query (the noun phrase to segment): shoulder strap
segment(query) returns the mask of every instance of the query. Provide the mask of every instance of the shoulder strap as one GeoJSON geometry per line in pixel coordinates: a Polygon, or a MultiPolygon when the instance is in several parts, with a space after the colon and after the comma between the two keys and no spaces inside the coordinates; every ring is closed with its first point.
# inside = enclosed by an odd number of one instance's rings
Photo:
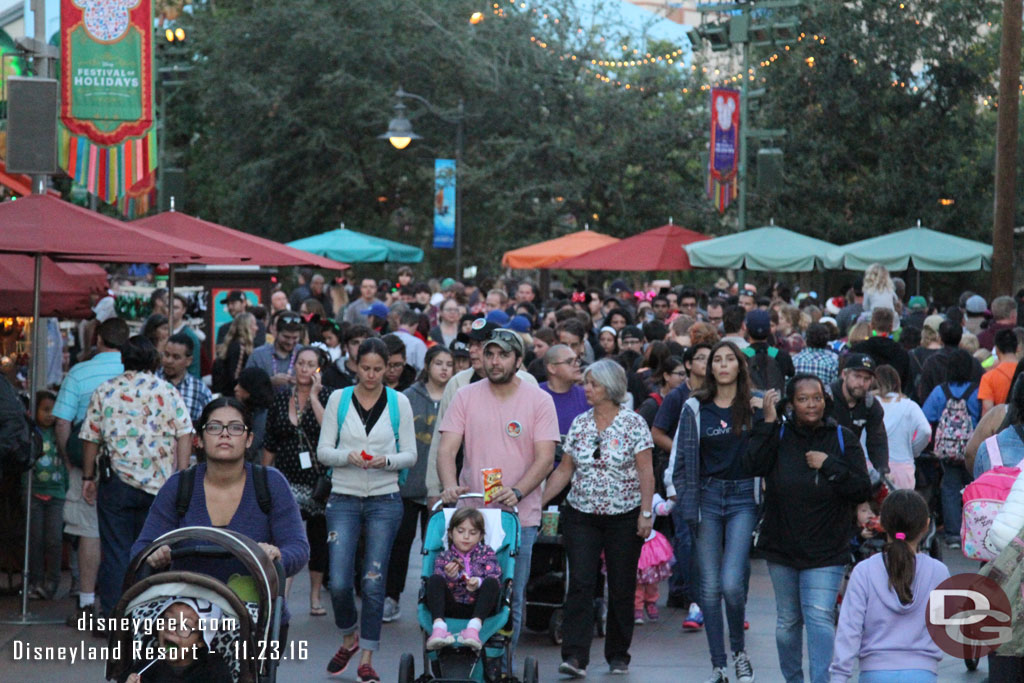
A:
{"type": "Polygon", "coordinates": [[[269,515],[272,508],[272,503],[268,480],[267,468],[261,465],[253,464],[252,466],[253,482],[258,503],[260,508],[263,513],[269,515]]]}
{"type": "Polygon", "coordinates": [[[779,348],[768,346],[767,353],[770,358],[776,358],[779,352],[779,348]]]}
{"type": "Polygon", "coordinates": [[[960,398],[966,400],[970,398],[971,394],[975,392],[979,387],[979,383],[972,383],[962,395],[960,398]]]}
{"type": "Polygon", "coordinates": [[[837,436],[841,454],[845,455],[845,446],[844,439],[842,431],[842,426],[837,423],[837,436]]]}
{"type": "Polygon", "coordinates": [[[948,383],[941,383],[940,387],[945,397],[946,401],[948,401],[953,398],[950,388],[948,383]]]}
{"type": "Polygon", "coordinates": [[[742,348],[743,354],[750,358],[754,357],[756,353],[756,350],[749,346],[742,348]]]}
{"type": "Polygon", "coordinates": [[[342,430],[343,425],[350,407],[354,390],[354,386],[343,388],[337,411],[337,419],[338,437],[339,441],[342,430]]]}
{"type": "Polygon", "coordinates": [[[990,462],[990,466],[993,468],[1002,466],[1003,462],[1001,458],[1001,454],[997,440],[997,435],[992,435],[985,440],[985,443],[990,462]]]}
{"type": "Polygon", "coordinates": [[[400,451],[399,444],[399,431],[400,421],[397,392],[392,387],[385,387],[386,392],[389,415],[394,437],[396,452],[400,451]]]}
{"type": "Polygon", "coordinates": [[[176,513],[179,520],[185,516],[189,507],[194,487],[196,472],[194,464],[183,471],[179,475],[177,492],[176,497],[176,513]]]}

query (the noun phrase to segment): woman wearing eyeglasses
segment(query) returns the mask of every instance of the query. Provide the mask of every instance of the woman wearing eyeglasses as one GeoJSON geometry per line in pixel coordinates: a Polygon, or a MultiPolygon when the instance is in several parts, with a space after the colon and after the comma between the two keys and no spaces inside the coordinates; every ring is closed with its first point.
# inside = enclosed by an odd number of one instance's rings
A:
{"type": "MultiPolygon", "coordinates": [[[[294,576],[308,563],[309,547],[303,528],[299,509],[284,476],[274,468],[267,468],[267,481],[271,504],[270,513],[264,513],[260,506],[253,480],[253,465],[245,460],[246,449],[252,439],[250,415],[243,405],[234,397],[220,397],[208,403],[196,425],[205,459],[195,466],[195,477],[189,506],[181,518],[177,512],[177,498],[182,472],[173,474],[157,494],[141,532],[131,549],[132,557],[161,535],[178,528],[190,526],[210,526],[235,531],[257,542],[271,559],[281,559],[287,577],[294,576]]],[[[247,572],[238,561],[191,559],[181,568],[209,575],[227,583],[232,574],[247,572]]],[[[164,545],[146,559],[152,567],[161,568],[170,564],[170,547],[164,545]]],[[[286,606],[282,621],[280,643],[287,642],[287,626],[290,616],[286,606]]]]}
{"type": "Polygon", "coordinates": [[[575,418],[563,443],[565,456],[544,487],[543,505],[547,505],[572,481],[560,526],[568,555],[570,582],[565,607],[561,673],[576,677],[585,677],[593,632],[595,585],[604,553],[608,582],[608,617],[604,655],[613,674],[627,674],[634,623],[633,606],[641,547],[653,528],[652,503],[654,484],[651,457],[653,444],[648,426],[639,415],[620,406],[626,394],[626,372],[614,361],[603,358],[584,370],[584,391],[591,408],[575,418]]]}
{"type": "Polygon", "coordinates": [[[310,615],[315,616],[326,616],[326,611],[321,603],[321,589],[328,566],[327,529],[324,504],[313,499],[313,492],[324,469],[316,460],[316,450],[324,415],[324,409],[332,390],[322,386],[321,375],[323,356],[319,348],[305,347],[298,352],[294,365],[295,384],[290,392],[277,392],[267,415],[262,461],[264,465],[277,467],[287,479],[305,520],[310,551],[310,615]]]}

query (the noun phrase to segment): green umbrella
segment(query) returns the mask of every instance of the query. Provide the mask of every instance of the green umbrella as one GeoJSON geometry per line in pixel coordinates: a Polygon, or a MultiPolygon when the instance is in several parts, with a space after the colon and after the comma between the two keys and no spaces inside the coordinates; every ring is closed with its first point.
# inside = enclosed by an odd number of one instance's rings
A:
{"type": "Polygon", "coordinates": [[[423,261],[423,250],[416,247],[342,228],[288,242],[288,246],[336,260],[351,263],[383,262],[416,263],[423,261]]]}
{"type": "Polygon", "coordinates": [[[761,271],[788,272],[814,271],[820,267],[823,255],[835,245],[780,227],[770,225],[694,243],[684,246],[694,267],[744,269],[761,271]]]}
{"type": "Polygon", "coordinates": [[[880,263],[891,271],[905,271],[911,262],[917,271],[936,271],[941,272],[991,270],[992,245],[986,244],[919,226],[867,239],[834,248],[827,253],[825,259],[826,265],[831,268],[844,268],[848,270],[864,270],[875,263],[880,263]]]}

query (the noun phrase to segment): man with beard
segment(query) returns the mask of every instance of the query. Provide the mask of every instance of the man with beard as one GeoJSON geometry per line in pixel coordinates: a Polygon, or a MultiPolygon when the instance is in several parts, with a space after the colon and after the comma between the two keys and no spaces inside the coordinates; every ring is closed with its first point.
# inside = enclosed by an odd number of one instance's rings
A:
{"type": "Polygon", "coordinates": [[[273,344],[265,344],[255,349],[246,363],[246,367],[257,367],[267,372],[276,391],[290,391],[294,382],[294,364],[300,347],[299,342],[303,326],[302,318],[297,313],[286,311],[277,313],[274,327],[275,337],[273,344]]]}
{"type": "Polygon", "coordinates": [[[487,380],[471,384],[459,390],[440,424],[440,442],[437,459],[437,471],[442,487],[442,500],[451,504],[463,493],[483,491],[482,469],[497,468],[501,470],[501,485],[492,501],[509,508],[517,505],[521,526],[521,537],[513,581],[513,631],[511,645],[513,654],[522,625],[525,590],[530,571],[533,545],[539,528],[541,513],[541,485],[553,468],[555,447],[560,439],[557,414],[551,395],[517,376],[525,351],[521,337],[512,330],[496,329],[483,346],[483,367],[487,380]],[[463,443],[465,455],[461,476],[456,473],[456,456],[463,443]]]}
{"type": "Polygon", "coordinates": [[[852,353],[847,356],[843,364],[842,377],[830,385],[833,402],[831,416],[838,424],[851,429],[859,440],[862,432],[866,432],[866,451],[869,461],[880,474],[888,473],[888,445],[887,434],[884,423],[884,413],[882,405],[869,392],[874,376],[876,366],[874,361],[868,354],[852,353]]]}

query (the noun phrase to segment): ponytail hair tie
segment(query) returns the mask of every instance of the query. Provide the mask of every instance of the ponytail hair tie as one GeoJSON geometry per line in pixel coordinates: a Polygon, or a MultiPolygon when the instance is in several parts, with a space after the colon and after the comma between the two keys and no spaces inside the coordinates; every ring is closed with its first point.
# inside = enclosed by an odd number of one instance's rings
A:
{"type": "Polygon", "coordinates": [[[898,532],[893,536],[898,540],[904,540],[904,542],[906,538],[906,534],[902,532],[898,532]]]}

